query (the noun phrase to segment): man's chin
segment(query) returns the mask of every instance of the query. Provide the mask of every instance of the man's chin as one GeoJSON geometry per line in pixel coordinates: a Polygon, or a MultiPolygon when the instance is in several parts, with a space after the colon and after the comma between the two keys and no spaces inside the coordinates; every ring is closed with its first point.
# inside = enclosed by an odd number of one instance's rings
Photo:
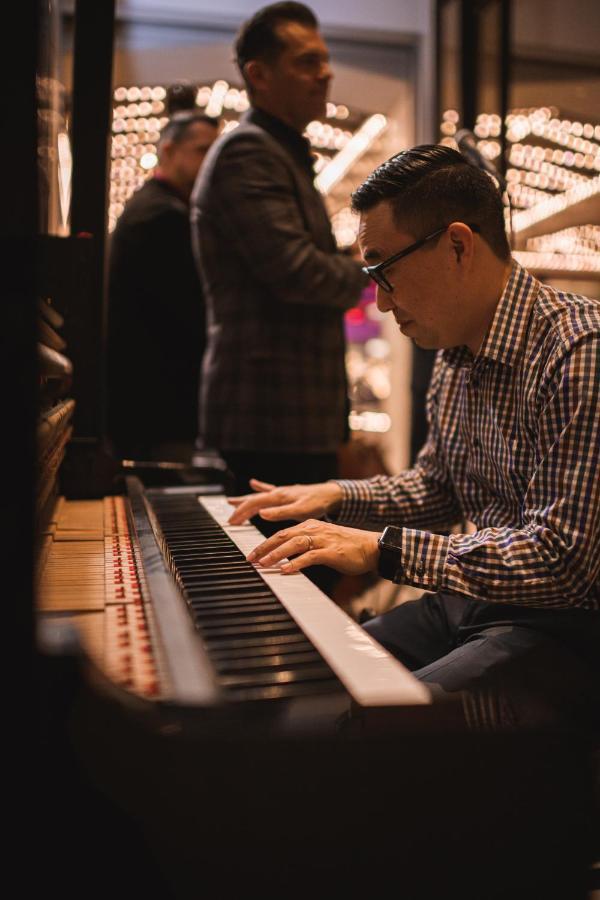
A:
{"type": "Polygon", "coordinates": [[[437,345],[430,341],[427,341],[427,339],[417,338],[412,337],[411,340],[414,346],[422,350],[427,350],[436,351],[440,349],[437,345]]]}
{"type": "Polygon", "coordinates": [[[316,100],[312,107],[311,114],[311,120],[320,119],[324,119],[326,116],[327,102],[327,98],[325,98],[316,100]]]}

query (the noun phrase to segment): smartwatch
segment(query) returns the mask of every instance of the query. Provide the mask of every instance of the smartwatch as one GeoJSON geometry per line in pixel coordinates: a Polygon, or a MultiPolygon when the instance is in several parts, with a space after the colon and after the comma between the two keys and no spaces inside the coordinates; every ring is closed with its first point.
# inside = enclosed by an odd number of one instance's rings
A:
{"type": "Polygon", "coordinates": [[[401,560],[402,536],[403,528],[394,526],[387,526],[384,530],[378,542],[379,552],[378,572],[380,576],[392,581],[398,581],[402,580],[404,573],[401,560]]]}

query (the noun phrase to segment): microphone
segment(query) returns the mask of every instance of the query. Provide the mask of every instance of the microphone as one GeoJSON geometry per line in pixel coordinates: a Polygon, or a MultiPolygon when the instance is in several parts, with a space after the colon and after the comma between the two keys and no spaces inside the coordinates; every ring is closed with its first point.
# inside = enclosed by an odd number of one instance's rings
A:
{"type": "Polygon", "coordinates": [[[506,181],[492,162],[483,155],[477,147],[475,135],[469,129],[460,129],[455,136],[455,140],[461,153],[470,164],[485,171],[496,179],[502,192],[506,190],[507,185],[506,181]]]}

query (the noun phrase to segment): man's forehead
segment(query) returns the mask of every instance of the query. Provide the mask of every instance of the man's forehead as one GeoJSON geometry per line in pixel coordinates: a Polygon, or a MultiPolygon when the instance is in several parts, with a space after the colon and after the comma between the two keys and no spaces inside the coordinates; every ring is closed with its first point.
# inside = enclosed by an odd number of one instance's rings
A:
{"type": "Polygon", "coordinates": [[[323,37],[317,28],[297,22],[288,20],[279,22],[275,27],[276,34],[285,46],[283,52],[295,55],[302,52],[318,52],[328,55],[328,50],[323,37]]]}
{"type": "Polygon", "coordinates": [[[398,242],[410,237],[409,233],[396,224],[390,204],[386,202],[382,202],[360,214],[358,234],[358,239],[363,248],[376,250],[398,242]]]}
{"type": "Polygon", "coordinates": [[[218,129],[206,122],[196,122],[189,126],[183,139],[190,142],[211,144],[218,135],[218,129]]]}

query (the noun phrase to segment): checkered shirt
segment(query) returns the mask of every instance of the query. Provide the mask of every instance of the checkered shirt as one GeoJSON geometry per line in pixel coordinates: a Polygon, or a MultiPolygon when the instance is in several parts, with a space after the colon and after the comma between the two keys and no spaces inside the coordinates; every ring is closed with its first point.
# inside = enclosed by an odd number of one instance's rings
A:
{"type": "Polygon", "coordinates": [[[397,580],[430,591],[446,590],[479,600],[551,608],[600,609],[600,305],[585,297],[563,293],[541,283],[515,262],[483,345],[475,357],[464,347],[438,352],[427,399],[429,436],[413,468],[391,477],[380,476],[364,481],[341,481],[345,498],[337,520],[351,525],[401,526],[397,580]],[[467,519],[477,526],[474,534],[438,534],[467,519]]]}

